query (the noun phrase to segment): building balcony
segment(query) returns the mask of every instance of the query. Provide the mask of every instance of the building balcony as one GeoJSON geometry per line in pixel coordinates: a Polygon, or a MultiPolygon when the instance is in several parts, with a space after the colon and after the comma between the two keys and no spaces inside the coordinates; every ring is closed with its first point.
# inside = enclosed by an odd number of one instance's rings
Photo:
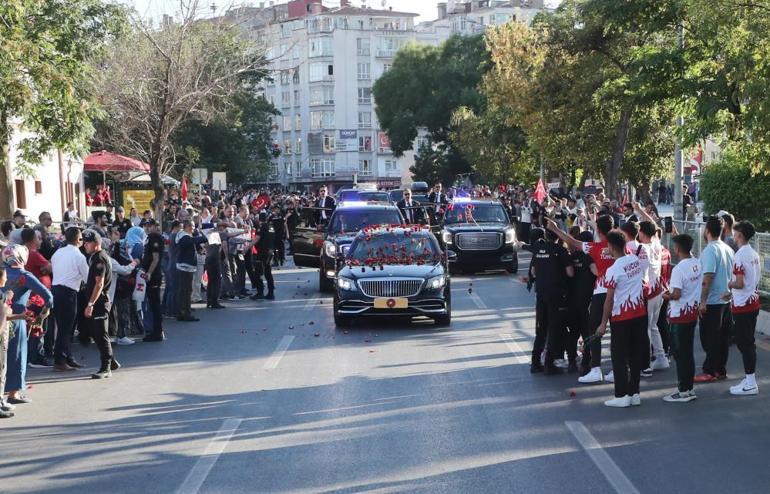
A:
{"type": "Polygon", "coordinates": [[[393,58],[398,50],[392,49],[378,49],[376,52],[376,58],[393,58]]]}

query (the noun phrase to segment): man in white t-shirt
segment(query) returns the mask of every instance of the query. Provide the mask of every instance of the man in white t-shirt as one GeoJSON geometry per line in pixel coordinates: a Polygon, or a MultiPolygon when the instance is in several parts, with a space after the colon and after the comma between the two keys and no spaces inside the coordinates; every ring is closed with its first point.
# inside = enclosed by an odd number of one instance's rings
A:
{"type": "Polygon", "coordinates": [[[738,248],[733,260],[733,272],[731,280],[727,285],[731,292],[724,294],[725,299],[733,299],[731,308],[734,324],[733,328],[736,344],[742,354],[745,376],[741,383],[730,388],[730,393],[737,396],[754,395],[758,394],[758,388],[755,375],[756,363],[756,348],[754,335],[760,306],[757,288],[761,276],[759,256],[749,243],[755,232],[755,227],[748,221],[738,222],[733,227],[734,238],[738,248]]]}
{"type": "Polygon", "coordinates": [[[670,338],[672,351],[675,358],[678,382],[678,390],[662,399],[667,402],[688,402],[696,399],[693,387],[695,368],[693,352],[695,327],[698,319],[698,307],[701,294],[703,277],[700,261],[692,256],[693,237],[683,234],[673,237],[675,252],[680,261],[673,269],[668,291],[663,293],[662,297],[669,302],[668,309],[668,317],[670,324],[670,338]]]}
{"type": "Polygon", "coordinates": [[[615,260],[605,273],[605,284],[607,291],[602,320],[596,331],[597,336],[602,336],[606,333],[608,321],[612,323],[611,342],[611,354],[614,378],[615,397],[605,402],[606,406],[620,408],[641,405],[639,386],[642,368],[649,352],[649,344],[646,337],[647,319],[643,285],[643,270],[637,255],[626,253],[626,239],[622,231],[614,230],[607,234],[607,240],[610,251],[615,260]]]}
{"type": "Polygon", "coordinates": [[[647,301],[648,325],[648,336],[653,349],[655,359],[643,369],[643,376],[651,376],[653,370],[662,370],[670,368],[670,364],[665,352],[660,332],[657,324],[663,302],[662,295],[663,291],[662,274],[662,246],[656,234],[656,224],[646,219],[639,224],[639,238],[646,251],[647,261],[647,272],[645,276],[646,285],[645,297],[647,301]]]}

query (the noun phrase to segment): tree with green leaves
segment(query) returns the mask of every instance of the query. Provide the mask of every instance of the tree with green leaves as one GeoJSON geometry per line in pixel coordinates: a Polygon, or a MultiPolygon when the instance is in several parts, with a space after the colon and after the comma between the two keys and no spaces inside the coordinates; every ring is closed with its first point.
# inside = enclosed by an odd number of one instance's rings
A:
{"type": "MultiPolygon", "coordinates": [[[[433,142],[444,144],[440,147],[448,152],[451,172],[431,171],[434,176],[451,176],[450,181],[454,179],[453,173],[465,173],[471,170],[470,164],[458,152],[450,152],[454,147],[451,140],[452,116],[455,110],[465,106],[473,111],[479,111],[484,103],[479,84],[489,65],[488,53],[482,36],[454,36],[438,47],[413,44],[403,47],[396,55],[392,68],[375,82],[373,92],[377,105],[377,116],[381,126],[388,134],[394,154],[398,157],[411,148],[420,128],[427,128],[433,142]]],[[[415,178],[425,180],[430,178],[421,171],[415,178]]],[[[426,172],[427,161],[416,168],[426,172]]]]}
{"type": "Polygon", "coordinates": [[[199,1],[181,1],[181,14],[177,19],[158,26],[149,25],[137,18],[132,19],[133,31],[116,43],[101,63],[99,74],[100,103],[105,107],[107,118],[103,120],[99,140],[102,147],[140,158],[150,164],[150,177],[155,196],[155,211],[161,215],[165,190],[160,178],[174,166],[179,149],[175,146],[174,135],[190,122],[210,123],[222,118],[236,101],[235,95],[242,90],[255,90],[259,81],[266,76],[264,51],[246,40],[237,26],[224,19],[199,19],[199,1]]]}
{"type": "Polygon", "coordinates": [[[21,173],[33,173],[33,166],[52,150],[57,149],[75,154],[84,154],[93,131],[92,119],[98,115],[98,106],[94,104],[94,90],[92,82],[97,69],[90,63],[102,52],[106,43],[123,29],[125,18],[123,8],[97,0],[3,0],[0,4],[0,218],[10,218],[12,203],[11,179],[13,171],[9,162],[9,147],[15,129],[22,129],[30,134],[20,142],[20,161],[15,164],[26,168],[21,173]]]}
{"type": "Polygon", "coordinates": [[[229,180],[234,183],[257,182],[265,181],[270,171],[271,161],[276,155],[271,136],[271,116],[279,114],[275,107],[262,97],[256,95],[253,91],[244,89],[235,94],[227,112],[208,124],[196,120],[185,123],[173,136],[174,148],[182,150],[182,157],[176,161],[187,166],[203,167],[213,171],[227,172],[229,180]]]}

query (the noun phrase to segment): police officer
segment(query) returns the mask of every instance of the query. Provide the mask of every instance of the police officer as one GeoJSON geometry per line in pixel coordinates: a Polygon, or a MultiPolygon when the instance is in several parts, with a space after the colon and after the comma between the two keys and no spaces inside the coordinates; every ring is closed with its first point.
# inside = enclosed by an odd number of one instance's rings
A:
{"type": "Polygon", "coordinates": [[[548,231],[544,240],[539,241],[533,247],[532,269],[536,278],[535,285],[537,294],[538,304],[545,313],[546,324],[540,324],[536,326],[536,335],[532,355],[531,372],[539,372],[544,370],[547,374],[561,374],[563,370],[554,366],[554,360],[559,352],[563,352],[563,346],[566,318],[568,306],[567,302],[568,278],[574,277],[574,271],[569,254],[553,232],[548,231]],[[545,358],[545,368],[541,365],[540,356],[545,348],[546,353],[545,358]]]}
{"type": "Polygon", "coordinates": [[[275,233],[273,225],[269,220],[269,215],[265,212],[261,212],[258,217],[257,234],[254,239],[254,245],[257,251],[255,259],[256,282],[257,280],[256,293],[250,298],[256,300],[263,299],[274,300],[274,280],[272,274],[272,259],[274,254],[275,240],[275,233]],[[267,283],[267,294],[264,296],[264,284],[262,280],[263,275],[267,283]]]}

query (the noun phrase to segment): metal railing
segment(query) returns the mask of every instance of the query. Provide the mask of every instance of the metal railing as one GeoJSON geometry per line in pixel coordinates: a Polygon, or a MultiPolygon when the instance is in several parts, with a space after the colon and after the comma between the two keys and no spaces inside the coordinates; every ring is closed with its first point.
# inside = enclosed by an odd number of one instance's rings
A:
{"type": "MultiPolygon", "coordinates": [[[[759,291],[766,295],[770,295],[770,232],[757,232],[751,242],[752,247],[756,250],[760,257],[761,277],[759,285],[759,291]]],[[[678,221],[674,221],[674,225],[679,233],[686,233],[693,237],[694,241],[693,250],[693,255],[699,257],[707,243],[704,234],[704,223],[700,222],[678,221]]],[[[673,264],[678,261],[675,257],[672,241],[673,234],[664,234],[662,241],[671,252],[673,264]]]]}

